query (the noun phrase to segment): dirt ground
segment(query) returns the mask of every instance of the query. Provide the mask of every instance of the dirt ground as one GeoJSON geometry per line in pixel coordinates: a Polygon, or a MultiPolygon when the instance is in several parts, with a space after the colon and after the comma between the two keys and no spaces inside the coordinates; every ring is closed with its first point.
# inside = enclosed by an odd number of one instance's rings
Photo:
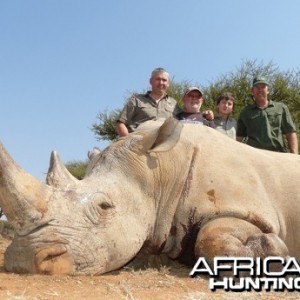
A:
{"type": "Polygon", "coordinates": [[[0,299],[19,299],[23,300],[28,299],[73,299],[82,299],[86,300],[95,299],[160,299],[164,300],[175,299],[189,300],[204,299],[300,299],[300,293],[295,292],[291,293],[286,292],[282,293],[268,292],[254,292],[232,293],[222,291],[210,292],[207,279],[201,278],[190,278],[188,275],[191,270],[179,264],[175,264],[170,267],[164,267],[159,270],[155,269],[137,270],[126,268],[100,276],[72,276],[22,275],[9,273],[4,270],[4,264],[3,255],[6,248],[11,241],[3,238],[0,234],[0,299]]]}

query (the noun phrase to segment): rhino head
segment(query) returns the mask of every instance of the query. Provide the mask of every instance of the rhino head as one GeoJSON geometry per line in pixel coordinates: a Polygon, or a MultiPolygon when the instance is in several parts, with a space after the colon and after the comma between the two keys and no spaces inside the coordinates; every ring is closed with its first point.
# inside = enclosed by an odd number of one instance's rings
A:
{"type": "Polygon", "coordinates": [[[52,152],[46,183],[41,182],[29,174],[16,164],[1,144],[0,149],[0,205],[9,221],[15,227],[15,237],[5,253],[5,268],[9,271],[19,273],[61,274],[100,274],[117,269],[129,262],[140,250],[144,244],[152,236],[155,219],[155,201],[153,201],[155,186],[151,186],[147,169],[155,168],[155,155],[151,158],[151,152],[168,150],[176,144],[179,138],[182,125],[174,119],[168,119],[162,126],[152,130],[130,135],[117,141],[100,153],[94,156],[88,167],[88,172],[83,180],[78,180],[73,177],[64,166],[56,152],[52,152]],[[147,193],[144,186],[148,186],[147,193]]]}

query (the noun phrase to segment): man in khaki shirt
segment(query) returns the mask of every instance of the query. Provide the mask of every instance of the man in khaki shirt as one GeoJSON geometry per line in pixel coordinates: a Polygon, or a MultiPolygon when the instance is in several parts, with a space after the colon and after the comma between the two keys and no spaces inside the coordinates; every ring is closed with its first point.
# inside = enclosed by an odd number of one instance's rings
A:
{"type": "Polygon", "coordinates": [[[169,86],[169,74],[164,68],[157,68],[152,71],[150,82],[152,89],[145,94],[133,94],[124,107],[117,121],[116,130],[120,137],[125,136],[130,132],[134,131],[140,124],[149,120],[155,120],[161,118],[167,118],[174,115],[178,109],[176,100],[167,95],[166,91],[169,86]]]}

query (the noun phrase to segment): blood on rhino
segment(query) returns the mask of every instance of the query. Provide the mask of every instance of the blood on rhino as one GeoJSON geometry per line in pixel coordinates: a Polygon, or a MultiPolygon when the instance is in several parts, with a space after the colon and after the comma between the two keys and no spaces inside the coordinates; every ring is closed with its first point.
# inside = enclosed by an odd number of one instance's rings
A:
{"type": "Polygon", "coordinates": [[[192,265],[202,256],[211,264],[216,256],[268,257],[275,256],[300,258],[300,159],[298,155],[278,153],[256,149],[233,140],[213,129],[195,124],[183,124],[172,118],[145,125],[138,131],[116,141],[100,152],[93,155],[83,180],[76,180],[67,170],[56,152],[52,152],[46,183],[41,182],[23,170],[10,156],[2,144],[0,148],[0,206],[15,230],[14,237],[5,254],[5,269],[11,272],[22,273],[57,274],[101,274],[123,267],[142,252],[167,255],[171,259],[182,261],[192,265]]]}

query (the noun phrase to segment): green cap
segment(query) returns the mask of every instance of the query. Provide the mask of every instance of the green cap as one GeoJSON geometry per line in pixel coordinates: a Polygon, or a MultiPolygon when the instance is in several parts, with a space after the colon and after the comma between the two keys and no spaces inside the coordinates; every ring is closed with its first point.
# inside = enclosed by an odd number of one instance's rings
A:
{"type": "Polygon", "coordinates": [[[268,86],[269,86],[269,84],[266,78],[264,77],[255,77],[253,80],[252,87],[258,84],[264,84],[268,86]]]}

